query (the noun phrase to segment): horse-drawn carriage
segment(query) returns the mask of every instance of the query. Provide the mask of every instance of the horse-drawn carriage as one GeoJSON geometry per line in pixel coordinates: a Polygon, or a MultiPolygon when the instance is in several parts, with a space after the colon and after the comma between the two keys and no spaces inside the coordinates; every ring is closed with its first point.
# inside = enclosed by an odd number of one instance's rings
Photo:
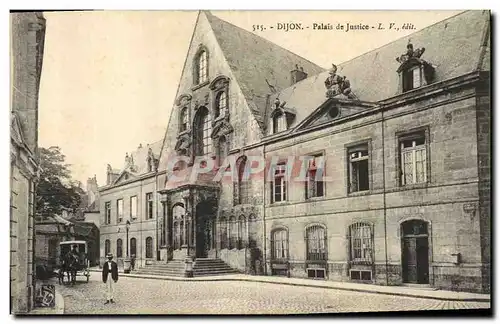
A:
{"type": "Polygon", "coordinates": [[[64,284],[65,276],[65,272],[67,275],[67,283],[75,284],[77,276],[85,276],[88,283],[90,276],[88,254],[88,246],[86,241],[65,241],[60,243],[60,249],[59,274],[59,284],[64,284]]]}

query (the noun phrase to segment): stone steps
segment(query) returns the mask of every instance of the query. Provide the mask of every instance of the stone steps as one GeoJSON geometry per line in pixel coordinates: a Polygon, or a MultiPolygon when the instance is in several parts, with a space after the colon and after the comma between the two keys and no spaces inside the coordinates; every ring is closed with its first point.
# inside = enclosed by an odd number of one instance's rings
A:
{"type": "MultiPolygon", "coordinates": [[[[232,274],[238,273],[238,271],[232,268],[220,259],[210,258],[200,258],[195,260],[193,267],[193,277],[232,274]]],[[[173,260],[166,263],[155,262],[133,272],[136,274],[140,274],[161,276],[180,277],[185,277],[185,262],[182,260],[173,260]]]]}

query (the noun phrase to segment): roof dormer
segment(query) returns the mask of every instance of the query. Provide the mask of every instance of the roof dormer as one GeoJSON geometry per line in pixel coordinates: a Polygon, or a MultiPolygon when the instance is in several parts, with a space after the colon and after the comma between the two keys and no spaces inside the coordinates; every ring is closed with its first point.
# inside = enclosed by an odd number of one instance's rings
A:
{"type": "Polygon", "coordinates": [[[407,52],[396,58],[396,61],[400,63],[400,65],[397,71],[399,75],[399,92],[402,93],[427,85],[433,82],[434,76],[434,68],[431,64],[420,58],[425,51],[424,47],[414,50],[413,45],[410,41],[407,46],[407,52]]]}

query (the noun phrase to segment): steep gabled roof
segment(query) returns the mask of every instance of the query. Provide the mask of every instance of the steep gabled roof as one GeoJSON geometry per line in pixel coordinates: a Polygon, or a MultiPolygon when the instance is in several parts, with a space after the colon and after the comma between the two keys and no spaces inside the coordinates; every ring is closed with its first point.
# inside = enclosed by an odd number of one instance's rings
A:
{"type": "MultiPolygon", "coordinates": [[[[489,29],[490,11],[466,11],[435,24],[343,63],[338,65],[338,75],[346,76],[350,83],[353,93],[361,100],[371,102],[377,102],[391,97],[397,94],[399,78],[397,71],[400,64],[394,59],[405,52],[409,39],[415,48],[426,48],[421,58],[432,64],[435,69],[435,82],[454,78],[475,71],[485,69],[489,70],[489,29]]],[[[327,100],[325,95],[326,91],[324,82],[329,75],[326,71],[301,81],[290,87],[270,97],[271,104],[278,96],[281,101],[286,101],[286,106],[297,110],[296,125],[302,121],[327,100]]]]}
{"type": "Polygon", "coordinates": [[[250,108],[261,128],[265,128],[267,97],[272,91],[270,85],[279,91],[290,86],[291,82],[291,71],[295,69],[296,65],[303,68],[308,75],[314,75],[324,71],[325,69],[290,51],[261,37],[218,18],[209,12],[204,12],[210,24],[221,49],[250,108]]]}

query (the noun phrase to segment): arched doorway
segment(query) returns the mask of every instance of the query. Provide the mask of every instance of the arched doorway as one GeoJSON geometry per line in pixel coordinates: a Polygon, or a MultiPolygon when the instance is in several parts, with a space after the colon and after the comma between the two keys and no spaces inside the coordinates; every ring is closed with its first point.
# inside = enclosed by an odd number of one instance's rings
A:
{"type": "Polygon", "coordinates": [[[421,220],[409,220],[401,223],[402,243],[402,278],[404,283],[425,284],[429,284],[429,244],[428,223],[421,220]]]}
{"type": "Polygon", "coordinates": [[[196,249],[196,258],[202,258],[207,257],[212,249],[215,249],[215,226],[216,204],[211,201],[205,201],[200,203],[196,207],[196,235],[195,239],[196,249]]]}

